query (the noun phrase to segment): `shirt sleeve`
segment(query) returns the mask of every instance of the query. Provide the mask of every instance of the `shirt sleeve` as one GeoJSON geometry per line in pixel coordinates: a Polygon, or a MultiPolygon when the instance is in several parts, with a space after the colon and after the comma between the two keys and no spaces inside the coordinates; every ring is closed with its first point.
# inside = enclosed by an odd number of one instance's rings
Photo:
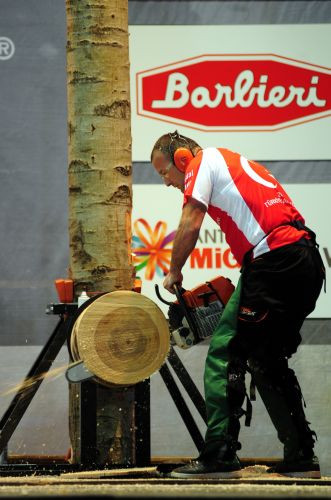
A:
{"type": "Polygon", "coordinates": [[[192,198],[200,202],[208,209],[212,193],[213,184],[212,181],[212,168],[207,159],[203,151],[202,154],[195,157],[193,161],[191,162],[185,175],[185,180],[184,197],[183,206],[192,198]]]}

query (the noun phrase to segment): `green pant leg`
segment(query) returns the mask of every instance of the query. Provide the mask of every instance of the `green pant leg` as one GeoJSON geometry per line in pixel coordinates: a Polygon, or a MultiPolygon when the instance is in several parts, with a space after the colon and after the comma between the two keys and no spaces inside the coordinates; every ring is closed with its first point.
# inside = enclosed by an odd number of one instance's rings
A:
{"type": "Polygon", "coordinates": [[[219,323],[213,334],[205,363],[204,382],[205,395],[207,415],[207,430],[205,438],[206,443],[222,439],[222,437],[227,435],[229,423],[229,409],[227,389],[228,385],[228,376],[229,354],[228,349],[229,343],[236,333],[237,321],[237,314],[239,306],[241,290],[241,282],[240,280],[224,310],[219,323]]]}

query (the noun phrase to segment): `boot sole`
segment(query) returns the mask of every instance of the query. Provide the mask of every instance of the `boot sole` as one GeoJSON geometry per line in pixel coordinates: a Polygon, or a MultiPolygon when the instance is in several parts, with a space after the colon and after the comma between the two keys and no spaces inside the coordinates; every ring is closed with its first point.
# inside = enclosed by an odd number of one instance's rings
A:
{"type": "Polygon", "coordinates": [[[317,479],[321,479],[321,475],[320,471],[300,471],[294,472],[275,472],[280,475],[289,477],[306,478],[317,479]]]}
{"type": "Polygon", "coordinates": [[[221,472],[199,473],[186,473],[176,472],[174,471],[169,474],[169,477],[173,478],[186,479],[215,479],[240,478],[242,477],[242,473],[239,469],[234,471],[221,472]]]}

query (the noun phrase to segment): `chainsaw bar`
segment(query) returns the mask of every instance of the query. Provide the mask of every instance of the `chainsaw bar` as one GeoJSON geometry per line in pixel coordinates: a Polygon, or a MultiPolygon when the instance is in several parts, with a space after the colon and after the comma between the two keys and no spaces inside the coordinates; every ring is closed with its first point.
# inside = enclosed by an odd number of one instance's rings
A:
{"type": "Polygon", "coordinates": [[[66,371],[65,375],[68,381],[72,383],[79,383],[83,381],[88,380],[94,377],[94,374],[90,372],[86,366],[83,361],[79,361],[75,363],[69,366],[69,367],[66,371]]]}

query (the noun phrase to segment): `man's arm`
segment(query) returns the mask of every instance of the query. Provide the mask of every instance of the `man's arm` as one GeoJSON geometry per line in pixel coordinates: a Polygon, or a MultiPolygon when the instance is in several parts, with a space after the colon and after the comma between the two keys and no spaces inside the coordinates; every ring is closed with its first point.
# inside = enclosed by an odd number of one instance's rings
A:
{"type": "Polygon", "coordinates": [[[183,279],[181,271],[186,261],[196,244],[201,226],[206,212],[206,207],[201,203],[191,198],[184,206],[180,222],[176,234],[173,246],[170,268],[169,272],[164,281],[163,285],[169,292],[174,293],[173,286],[176,283],[181,284],[183,279]]]}

